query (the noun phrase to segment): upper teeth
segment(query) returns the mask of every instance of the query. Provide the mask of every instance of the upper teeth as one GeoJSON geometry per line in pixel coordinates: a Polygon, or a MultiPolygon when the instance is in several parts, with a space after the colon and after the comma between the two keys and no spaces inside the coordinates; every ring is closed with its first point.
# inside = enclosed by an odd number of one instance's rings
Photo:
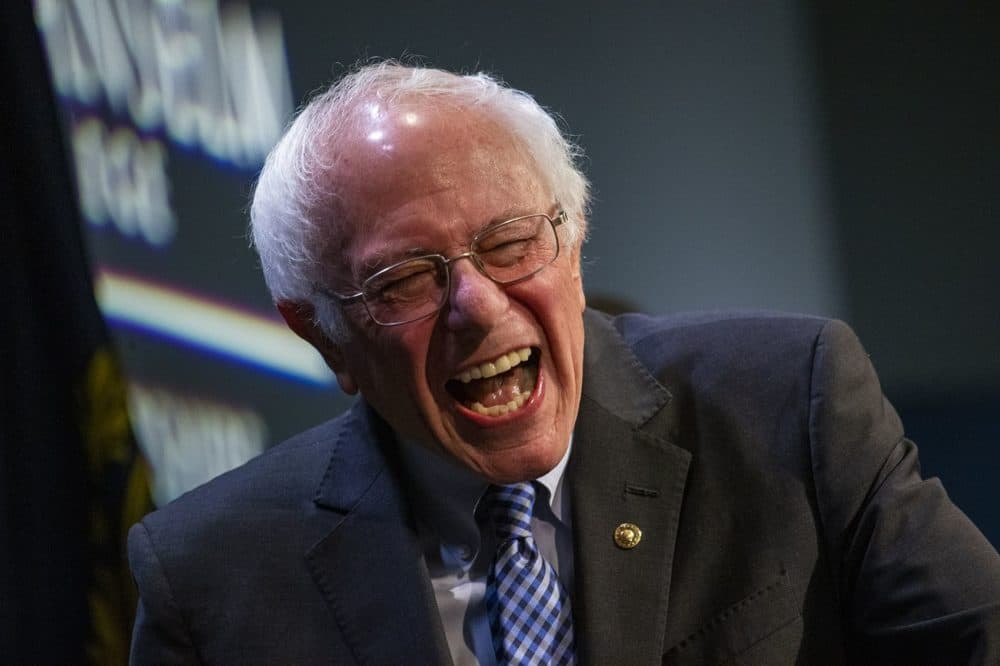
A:
{"type": "Polygon", "coordinates": [[[477,366],[466,369],[453,378],[468,384],[472,379],[488,378],[507,371],[530,358],[531,350],[528,346],[500,356],[491,361],[482,363],[477,366]]]}

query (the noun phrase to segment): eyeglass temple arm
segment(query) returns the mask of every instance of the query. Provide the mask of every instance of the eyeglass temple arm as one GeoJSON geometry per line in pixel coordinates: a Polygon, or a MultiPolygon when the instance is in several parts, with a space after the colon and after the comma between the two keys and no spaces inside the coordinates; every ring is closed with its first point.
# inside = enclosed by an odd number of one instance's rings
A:
{"type": "Polygon", "coordinates": [[[362,300],[363,292],[359,291],[355,293],[346,295],[338,294],[318,284],[313,283],[314,288],[326,297],[337,300],[343,304],[349,304],[362,300]]]}

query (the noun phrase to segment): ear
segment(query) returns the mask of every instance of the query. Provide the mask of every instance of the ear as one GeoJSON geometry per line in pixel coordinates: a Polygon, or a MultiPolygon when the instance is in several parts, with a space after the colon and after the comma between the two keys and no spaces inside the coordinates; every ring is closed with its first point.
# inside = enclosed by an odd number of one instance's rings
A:
{"type": "Polygon", "coordinates": [[[340,345],[334,344],[314,322],[314,310],[310,304],[287,301],[281,301],[275,304],[278,310],[291,330],[315,348],[321,355],[328,366],[333,371],[342,390],[352,396],[358,392],[358,387],[346,366],[344,352],[340,345]]]}

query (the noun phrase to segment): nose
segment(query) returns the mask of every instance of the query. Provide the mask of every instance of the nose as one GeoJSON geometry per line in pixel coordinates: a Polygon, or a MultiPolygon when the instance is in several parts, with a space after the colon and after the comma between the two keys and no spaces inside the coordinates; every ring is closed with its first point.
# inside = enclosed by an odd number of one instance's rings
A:
{"type": "Polygon", "coordinates": [[[470,328],[490,328],[498,323],[508,308],[508,300],[504,289],[478,270],[472,259],[468,258],[451,264],[451,285],[448,301],[446,323],[450,329],[455,330],[470,328]]]}

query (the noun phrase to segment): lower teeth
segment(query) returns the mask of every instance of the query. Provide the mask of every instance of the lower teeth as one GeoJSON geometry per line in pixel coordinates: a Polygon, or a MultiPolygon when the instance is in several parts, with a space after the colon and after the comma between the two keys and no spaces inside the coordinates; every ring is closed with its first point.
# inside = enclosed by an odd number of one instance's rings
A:
{"type": "Polygon", "coordinates": [[[472,403],[471,408],[474,411],[482,415],[495,416],[503,415],[517,410],[526,402],[530,394],[520,394],[512,400],[505,404],[495,405],[488,407],[477,401],[472,403]]]}

